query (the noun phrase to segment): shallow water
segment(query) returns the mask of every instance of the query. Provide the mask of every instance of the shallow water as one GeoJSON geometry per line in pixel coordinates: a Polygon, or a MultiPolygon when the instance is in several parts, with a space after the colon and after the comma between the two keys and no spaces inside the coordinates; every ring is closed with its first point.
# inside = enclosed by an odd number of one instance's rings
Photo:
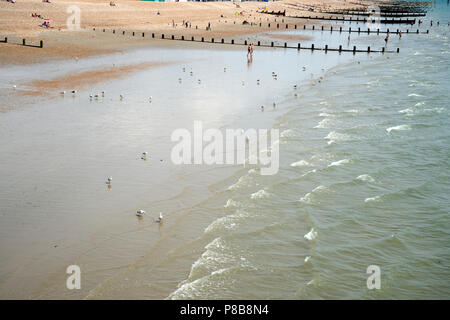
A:
{"type": "MultiPolygon", "coordinates": [[[[243,50],[220,51],[211,46],[186,43],[183,49],[150,48],[72,62],[9,68],[1,71],[2,104],[16,109],[0,115],[0,214],[1,298],[119,298],[224,299],[449,298],[449,258],[448,173],[449,165],[448,98],[449,55],[448,26],[430,27],[430,35],[404,35],[401,40],[393,38],[390,45],[401,46],[401,55],[360,55],[257,48],[253,62],[248,64],[243,50]],[[260,176],[258,166],[172,165],[170,135],[177,127],[192,130],[195,119],[210,128],[280,128],[280,172],[274,176],[260,176]],[[154,68],[79,90],[74,97],[51,92],[49,97],[31,98],[18,95],[33,73],[51,78],[75,70],[148,61],[171,61],[175,64],[154,68]],[[81,265],[82,289],[75,292],[65,289],[65,268],[71,264],[81,265]],[[367,266],[378,265],[381,269],[381,290],[367,290],[367,266]],[[91,103],[87,95],[105,90],[105,97],[91,103]],[[163,210],[165,223],[158,225],[152,220],[163,210]],[[135,213],[140,208],[149,214],[138,220],[135,213]],[[143,150],[150,153],[146,162],[138,159],[143,150]],[[109,175],[114,177],[111,190],[104,182],[109,175]],[[272,71],[279,75],[274,81],[272,71]]],[[[442,5],[430,17],[449,20],[448,8],[442,5]]],[[[352,43],[363,46],[373,43],[368,37],[352,37],[352,43]]],[[[331,44],[341,45],[341,40],[328,35],[331,44]]]]}

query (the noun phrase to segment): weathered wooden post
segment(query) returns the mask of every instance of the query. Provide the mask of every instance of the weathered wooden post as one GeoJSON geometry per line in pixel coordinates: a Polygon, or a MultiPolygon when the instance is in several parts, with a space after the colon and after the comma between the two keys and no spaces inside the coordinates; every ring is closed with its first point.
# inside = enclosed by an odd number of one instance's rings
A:
{"type": "Polygon", "coordinates": [[[261,45],[260,41],[258,41],[257,46],[260,46],[261,45]]]}
{"type": "Polygon", "coordinates": [[[231,44],[234,44],[234,39],[232,39],[231,42],[231,44]]]}
{"type": "Polygon", "coordinates": [[[245,46],[246,45],[248,44],[246,39],[244,42],[245,46]]]}
{"type": "Polygon", "coordinates": [[[311,45],[311,50],[314,51],[314,44],[311,45]]]}
{"type": "Polygon", "coordinates": [[[271,42],[271,47],[274,47],[274,42],[271,42]]]}
{"type": "Polygon", "coordinates": [[[115,30],[114,29],[112,33],[115,34],[115,30]]]}
{"type": "Polygon", "coordinates": [[[182,35],[181,40],[185,40],[184,35],[182,35]]]}
{"type": "Polygon", "coordinates": [[[152,38],[155,38],[155,33],[152,33],[152,38]]]}
{"type": "Polygon", "coordinates": [[[287,48],[287,43],[285,42],[284,44],[284,48],[287,48]]]}
{"type": "Polygon", "coordinates": [[[370,53],[370,46],[368,46],[367,52],[370,53]]]}
{"type": "Polygon", "coordinates": [[[142,36],[143,37],[145,37],[145,33],[143,31],[142,36]]]}
{"type": "MultiPolygon", "coordinates": [[[[40,48],[43,48],[43,40],[40,40],[40,48]]],[[[5,41],[6,43],[6,39],[5,37],[5,41]]]]}
{"type": "Polygon", "coordinates": [[[171,35],[171,40],[174,40],[175,39],[174,36],[175,35],[171,35]]]}
{"type": "Polygon", "coordinates": [[[125,31],[123,31],[122,34],[125,35],[125,31]]]}
{"type": "Polygon", "coordinates": [[[343,51],[342,50],[342,45],[339,45],[339,52],[343,51]]]}
{"type": "Polygon", "coordinates": [[[222,45],[224,43],[224,39],[222,37],[221,41],[222,45]]]}
{"type": "Polygon", "coordinates": [[[26,44],[26,40],[24,38],[23,41],[22,40],[24,47],[26,44]]]}
{"type": "Polygon", "coordinates": [[[325,45],[325,53],[327,53],[328,49],[328,45],[325,45]]]}
{"type": "Polygon", "coordinates": [[[299,51],[301,48],[301,46],[299,42],[297,48],[299,51]]]}
{"type": "Polygon", "coordinates": [[[201,40],[201,42],[204,42],[204,37],[202,37],[201,40]]]}
{"type": "Polygon", "coordinates": [[[161,38],[164,39],[164,34],[163,35],[162,33],[161,38]]]}
{"type": "Polygon", "coordinates": [[[357,53],[356,52],[356,46],[353,46],[353,54],[357,53]]]}
{"type": "Polygon", "coordinates": [[[400,49],[401,48],[397,48],[397,53],[399,53],[400,49]]]}
{"type": "Polygon", "coordinates": [[[214,38],[211,38],[211,43],[214,43],[214,38]]]}

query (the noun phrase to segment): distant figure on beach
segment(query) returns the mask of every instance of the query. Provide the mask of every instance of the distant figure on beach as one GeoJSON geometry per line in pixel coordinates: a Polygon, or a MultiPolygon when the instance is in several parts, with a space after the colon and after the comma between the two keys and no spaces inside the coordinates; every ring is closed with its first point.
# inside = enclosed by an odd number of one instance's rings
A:
{"type": "Polygon", "coordinates": [[[402,32],[400,31],[399,31],[399,38],[400,40],[402,36],[402,32]]]}
{"type": "Polygon", "coordinates": [[[385,40],[386,45],[387,45],[389,38],[389,32],[388,32],[386,37],[385,40]]]}
{"type": "Polygon", "coordinates": [[[351,36],[350,38],[350,34],[349,32],[348,39],[348,46],[350,46],[350,42],[351,36]]]}

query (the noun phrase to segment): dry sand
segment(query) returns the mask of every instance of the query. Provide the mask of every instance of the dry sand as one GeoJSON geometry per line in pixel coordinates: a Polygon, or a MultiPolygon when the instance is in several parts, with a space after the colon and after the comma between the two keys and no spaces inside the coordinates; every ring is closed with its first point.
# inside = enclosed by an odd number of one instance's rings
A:
{"type": "MultiPolygon", "coordinates": [[[[306,11],[308,6],[314,6],[315,10],[321,7],[336,8],[353,7],[357,3],[343,0],[285,0],[267,3],[259,2],[183,2],[168,2],[164,3],[132,0],[121,0],[115,1],[116,6],[110,6],[109,1],[89,0],[70,1],[66,0],[54,0],[50,3],[44,3],[39,0],[19,0],[14,4],[4,1],[0,1],[0,36],[15,44],[0,43],[0,64],[43,62],[67,58],[83,57],[114,52],[146,44],[151,38],[147,36],[145,40],[120,35],[122,30],[151,33],[152,32],[178,35],[214,38],[225,38],[242,36],[269,31],[268,27],[259,27],[259,23],[280,21],[281,17],[259,13],[258,11],[264,8],[276,11],[286,11],[288,15],[312,14],[306,11]],[[77,32],[67,30],[67,21],[70,15],[66,10],[72,5],[80,7],[81,30],[77,32]],[[41,18],[31,17],[31,12],[51,20],[51,29],[40,28],[41,18]],[[25,37],[28,43],[38,44],[40,39],[44,41],[44,48],[25,47],[20,45],[25,37]],[[109,32],[113,29],[117,30],[114,35],[98,37],[92,28],[97,28],[97,33],[104,28],[109,32]],[[182,26],[183,20],[191,23],[190,29],[182,26]],[[242,25],[244,20],[255,25],[242,25]],[[211,23],[211,30],[206,30],[207,23],[211,23]]],[[[290,20],[286,18],[284,22],[303,25],[306,21],[290,20]]]]}

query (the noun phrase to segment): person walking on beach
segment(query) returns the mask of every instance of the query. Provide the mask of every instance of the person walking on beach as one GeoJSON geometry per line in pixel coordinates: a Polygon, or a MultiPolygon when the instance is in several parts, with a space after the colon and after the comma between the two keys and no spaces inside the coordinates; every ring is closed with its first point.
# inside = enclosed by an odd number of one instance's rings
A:
{"type": "Polygon", "coordinates": [[[247,57],[249,57],[251,54],[251,44],[249,44],[247,49],[248,49],[247,57]]]}

